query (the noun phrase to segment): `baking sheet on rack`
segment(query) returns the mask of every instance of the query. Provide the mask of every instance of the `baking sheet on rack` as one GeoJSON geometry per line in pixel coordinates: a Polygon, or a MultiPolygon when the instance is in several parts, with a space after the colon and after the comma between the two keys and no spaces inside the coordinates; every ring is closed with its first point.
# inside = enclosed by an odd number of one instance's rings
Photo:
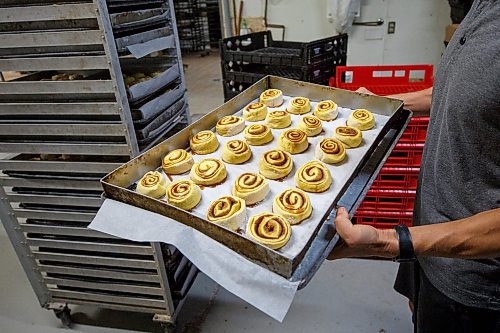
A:
{"type": "MultiPolygon", "coordinates": [[[[360,147],[346,150],[346,158],[342,163],[335,165],[325,164],[331,172],[333,183],[328,191],[321,193],[308,193],[313,209],[311,217],[300,224],[292,226],[292,235],[290,241],[282,248],[278,250],[283,255],[291,259],[299,255],[312,237],[315,231],[321,222],[323,216],[355,170],[383,127],[390,117],[377,114],[374,114],[375,122],[375,128],[362,132],[363,141],[360,147]]],[[[280,181],[269,180],[270,192],[265,200],[253,207],[247,207],[247,218],[244,225],[240,225],[243,237],[246,229],[246,223],[250,216],[266,211],[271,212],[273,199],[278,194],[285,189],[295,187],[294,175],[298,168],[307,162],[315,159],[315,146],[325,137],[332,137],[336,127],[345,126],[348,116],[353,110],[339,106],[339,115],[336,120],[328,122],[322,121],[324,132],[317,136],[308,138],[310,145],[306,152],[292,156],[294,163],[293,169],[287,177],[280,181]]],[[[259,173],[258,163],[261,155],[266,151],[278,148],[277,142],[279,134],[287,129],[297,128],[300,118],[304,115],[291,115],[292,125],[284,129],[272,129],[274,140],[264,146],[250,146],[252,153],[252,158],[246,163],[239,165],[225,163],[227,171],[227,178],[225,182],[214,187],[203,187],[202,194],[202,199],[199,205],[191,213],[205,219],[207,209],[212,201],[222,196],[231,195],[232,186],[239,175],[245,172],[259,173]]],[[[244,140],[243,131],[235,136],[227,137],[217,135],[220,144],[218,149],[213,153],[205,155],[192,155],[196,163],[205,158],[217,158],[222,160],[221,153],[223,146],[227,141],[237,139],[244,140]]],[[[292,97],[284,95],[284,102],[282,106],[275,108],[269,108],[269,111],[285,109],[292,97]]],[[[182,178],[189,178],[189,172],[181,175],[169,175],[169,179],[176,180],[182,178]]],[[[266,121],[252,122],[246,121],[246,125],[264,123],[266,121]]],[[[311,110],[313,110],[318,101],[311,101],[311,110]]],[[[234,115],[242,116],[242,110],[237,111],[234,115]]],[[[164,174],[160,166],[158,170],[164,174]]]]}

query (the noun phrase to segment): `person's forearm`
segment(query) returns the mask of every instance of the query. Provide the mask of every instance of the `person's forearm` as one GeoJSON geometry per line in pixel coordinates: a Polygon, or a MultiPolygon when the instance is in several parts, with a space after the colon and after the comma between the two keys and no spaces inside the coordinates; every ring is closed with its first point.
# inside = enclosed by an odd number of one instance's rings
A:
{"type": "Polygon", "coordinates": [[[431,107],[432,91],[432,87],[419,91],[408,93],[399,94],[391,95],[387,96],[387,97],[399,99],[403,101],[406,108],[411,110],[415,112],[424,112],[428,113],[431,107]]]}
{"type": "MultiPolygon", "coordinates": [[[[480,213],[464,219],[444,223],[427,225],[414,227],[409,228],[412,236],[415,254],[421,256],[429,256],[472,259],[473,258],[491,258],[500,257],[500,209],[496,209],[480,213]]],[[[378,251],[370,255],[378,255],[383,249],[392,256],[397,256],[399,253],[398,241],[394,230],[381,230],[378,245],[374,247],[378,251]]]]}

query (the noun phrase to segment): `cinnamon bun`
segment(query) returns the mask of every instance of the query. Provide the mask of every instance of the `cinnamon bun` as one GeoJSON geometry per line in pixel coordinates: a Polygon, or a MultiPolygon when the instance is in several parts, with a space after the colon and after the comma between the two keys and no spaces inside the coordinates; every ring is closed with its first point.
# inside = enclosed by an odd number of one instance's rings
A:
{"type": "Polygon", "coordinates": [[[234,231],[238,230],[240,226],[244,224],[246,217],[246,207],[245,202],[243,199],[232,196],[224,196],[212,202],[209,207],[207,213],[207,220],[213,223],[224,227],[234,231]]]}
{"type": "Polygon", "coordinates": [[[371,129],[373,128],[375,124],[375,120],[373,114],[369,111],[365,109],[355,109],[349,116],[347,121],[347,125],[353,127],[357,128],[362,131],[371,129]]]}
{"type": "Polygon", "coordinates": [[[283,95],[281,90],[275,89],[266,89],[260,96],[260,102],[265,104],[266,106],[271,107],[277,107],[282,105],[283,103],[283,95]]]}
{"type": "Polygon", "coordinates": [[[321,120],[326,121],[330,121],[336,119],[338,116],[338,108],[336,103],[335,103],[331,100],[325,100],[316,104],[315,108],[314,109],[313,114],[321,120]]]}
{"type": "Polygon", "coordinates": [[[322,130],[322,124],[319,118],[316,117],[311,115],[307,115],[302,117],[298,125],[298,128],[302,130],[306,133],[306,135],[311,137],[320,134],[322,130]]]}
{"type": "Polygon", "coordinates": [[[266,119],[266,124],[271,128],[276,129],[280,129],[288,127],[291,125],[291,118],[290,114],[286,111],[282,110],[274,110],[276,111],[272,111],[268,112],[266,119]]]}
{"type": "Polygon", "coordinates": [[[295,179],[297,187],[305,191],[310,192],[317,193],[324,192],[329,189],[332,183],[332,178],[330,172],[327,167],[318,161],[310,161],[305,164],[298,169],[295,175],[295,179]]]}
{"type": "Polygon", "coordinates": [[[237,116],[229,115],[231,116],[226,116],[222,118],[217,122],[216,126],[216,130],[219,135],[224,136],[232,136],[237,134],[243,131],[245,127],[245,123],[243,118],[237,116]]]}
{"type": "Polygon", "coordinates": [[[307,134],[300,129],[290,129],[283,131],[280,135],[278,139],[278,146],[283,150],[288,152],[292,154],[296,154],[304,152],[308,148],[309,144],[307,138],[307,134]]]}
{"type": "Polygon", "coordinates": [[[273,140],[273,135],[270,129],[267,125],[259,124],[254,124],[246,127],[244,132],[244,136],[248,144],[257,146],[267,144],[273,140]]]}
{"type": "Polygon", "coordinates": [[[260,102],[254,102],[256,103],[252,103],[245,107],[243,111],[243,117],[248,121],[252,122],[264,120],[268,112],[267,107],[264,103],[260,102]]]}
{"type": "Polygon", "coordinates": [[[287,108],[288,113],[299,115],[304,114],[310,112],[311,107],[309,99],[304,97],[294,97],[290,102],[287,108]]]}
{"type": "Polygon", "coordinates": [[[162,168],[166,174],[181,174],[189,171],[194,163],[193,157],[190,153],[183,149],[175,149],[167,154],[162,160],[162,168]]]}
{"type": "Polygon", "coordinates": [[[262,154],[259,163],[259,170],[260,174],[267,178],[272,180],[281,179],[287,176],[291,171],[293,166],[293,162],[292,158],[290,154],[284,151],[275,149],[268,151],[262,154]]]}
{"type": "Polygon", "coordinates": [[[290,224],[283,216],[271,213],[265,212],[263,213],[252,216],[249,220],[246,231],[247,235],[259,243],[276,250],[286,245],[291,237],[292,229],[290,224]]]}
{"type": "Polygon", "coordinates": [[[218,140],[216,136],[212,131],[208,130],[203,130],[191,137],[190,142],[190,146],[193,152],[197,154],[203,155],[212,153],[212,152],[216,151],[219,146],[218,140]]]}
{"type": "Polygon", "coordinates": [[[334,138],[324,138],[317,144],[315,152],[315,158],[325,163],[332,164],[339,163],[345,159],[346,155],[345,148],[344,144],[340,141],[334,138]]]}
{"type": "Polygon", "coordinates": [[[223,162],[217,159],[213,158],[207,158],[201,160],[193,165],[190,173],[190,177],[193,182],[199,185],[203,185],[207,186],[219,184],[225,181],[227,174],[226,168],[223,162]]]}
{"type": "Polygon", "coordinates": [[[149,171],[141,178],[137,185],[136,192],[140,193],[157,199],[165,196],[167,184],[166,180],[160,172],[156,171],[149,171]]]}
{"type": "Polygon", "coordinates": [[[243,163],[247,161],[251,158],[252,153],[249,146],[245,141],[241,140],[228,140],[224,145],[222,149],[222,160],[228,163],[233,164],[239,164],[243,163]]]}
{"type": "Polygon", "coordinates": [[[201,188],[192,181],[188,179],[180,179],[173,182],[167,187],[166,192],[166,201],[170,204],[179,208],[186,210],[191,210],[198,205],[201,199],[201,188]]]}
{"type": "Polygon", "coordinates": [[[305,192],[299,189],[294,188],[290,188],[285,190],[279,194],[274,197],[273,204],[273,213],[278,214],[286,218],[292,225],[297,224],[310,217],[312,213],[312,205],[308,196],[305,192]]]}
{"type": "Polygon", "coordinates": [[[362,134],[360,130],[356,128],[348,126],[340,126],[335,129],[335,131],[334,136],[340,141],[348,148],[353,148],[357,147],[361,144],[362,140],[362,134]]]}
{"type": "Polygon", "coordinates": [[[232,193],[233,195],[242,199],[245,201],[246,205],[251,205],[264,200],[269,192],[270,190],[269,186],[269,182],[262,176],[258,174],[252,173],[242,173],[236,180],[233,187],[232,193]]]}

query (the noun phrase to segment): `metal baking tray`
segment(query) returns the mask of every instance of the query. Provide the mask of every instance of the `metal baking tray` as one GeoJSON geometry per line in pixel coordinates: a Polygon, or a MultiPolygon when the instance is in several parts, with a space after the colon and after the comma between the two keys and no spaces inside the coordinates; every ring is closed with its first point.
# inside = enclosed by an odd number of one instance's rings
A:
{"type": "Polygon", "coordinates": [[[351,211],[365,191],[395,144],[390,144],[380,148],[385,138],[389,136],[396,140],[404,130],[411,115],[409,111],[403,110],[401,101],[375,96],[371,96],[333,88],[271,76],[267,76],[233,99],[208,114],[175,135],[115,170],[101,180],[105,193],[109,198],[164,215],[196,229],[271,271],[290,279],[306,280],[308,272],[314,272],[319,266],[318,261],[322,261],[325,248],[334,245],[338,238],[330,228],[324,229],[324,221],[330,221],[340,198],[351,211]],[[337,197],[333,197],[329,209],[325,211],[320,223],[311,239],[298,256],[294,258],[287,258],[277,251],[272,250],[225,228],[218,226],[188,212],[169,205],[165,202],[141,195],[127,188],[148,171],[155,169],[160,165],[162,157],[172,150],[178,148],[186,148],[190,137],[201,130],[212,129],[221,117],[235,113],[259,96],[261,92],[270,88],[282,89],[284,95],[295,96],[306,96],[312,100],[334,99],[339,105],[352,109],[363,108],[369,109],[374,113],[390,117],[383,127],[369,150],[337,197]],[[353,205],[349,205],[353,198],[356,198],[353,205]],[[367,171],[371,177],[364,176],[367,171]],[[367,165],[372,169],[368,172],[367,165]]]}

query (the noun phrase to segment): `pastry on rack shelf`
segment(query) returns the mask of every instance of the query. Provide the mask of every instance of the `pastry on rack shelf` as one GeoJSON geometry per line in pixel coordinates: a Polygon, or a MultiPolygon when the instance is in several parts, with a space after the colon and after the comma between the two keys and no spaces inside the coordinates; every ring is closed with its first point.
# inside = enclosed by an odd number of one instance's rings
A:
{"type": "Polygon", "coordinates": [[[304,152],[308,148],[309,144],[306,133],[300,129],[290,129],[283,131],[280,135],[278,139],[278,147],[283,150],[292,154],[296,154],[304,152]]]}
{"type": "Polygon", "coordinates": [[[225,143],[222,149],[222,160],[228,163],[233,164],[239,164],[243,163],[247,161],[251,158],[252,154],[251,149],[245,141],[236,139],[234,140],[230,140],[225,143]]]}
{"type": "Polygon", "coordinates": [[[244,137],[248,144],[257,146],[267,144],[273,140],[273,135],[270,129],[267,125],[261,124],[254,124],[246,127],[244,131],[244,137]]]}
{"type": "Polygon", "coordinates": [[[369,111],[365,109],[355,109],[349,116],[347,120],[347,125],[353,127],[357,128],[362,131],[371,129],[373,128],[375,124],[375,120],[373,114],[369,111]]]}
{"type": "Polygon", "coordinates": [[[166,192],[167,182],[160,172],[156,171],[148,171],[140,180],[137,185],[136,191],[141,194],[158,199],[164,197],[166,192]]]}
{"type": "Polygon", "coordinates": [[[267,212],[266,212],[251,216],[248,222],[246,231],[247,235],[259,243],[276,250],[287,244],[291,237],[292,231],[290,223],[282,216],[267,212]]]}
{"type": "Polygon", "coordinates": [[[316,136],[322,132],[322,124],[320,119],[314,116],[310,115],[306,115],[301,118],[298,125],[298,128],[302,130],[307,134],[305,135],[312,137],[312,136],[316,136]]]}
{"type": "Polygon", "coordinates": [[[270,128],[275,129],[280,129],[288,127],[291,125],[291,118],[290,114],[286,111],[282,110],[274,110],[276,111],[271,111],[267,113],[266,119],[266,123],[270,128]]]}
{"type": "Polygon", "coordinates": [[[285,178],[291,172],[293,165],[293,161],[291,156],[288,152],[276,149],[274,149],[263,153],[259,161],[259,171],[265,178],[275,180],[285,178]]]}
{"type": "Polygon", "coordinates": [[[348,148],[353,148],[357,147],[361,144],[362,140],[362,134],[360,130],[356,128],[348,126],[340,126],[335,129],[335,131],[334,136],[340,141],[348,148]]]}
{"type": "Polygon", "coordinates": [[[217,122],[216,126],[216,130],[219,135],[224,136],[233,136],[243,131],[245,127],[245,123],[243,118],[236,116],[230,115],[222,118],[217,122]]]}
{"type": "Polygon", "coordinates": [[[213,158],[207,158],[201,160],[193,165],[192,169],[191,167],[190,177],[193,182],[199,185],[210,186],[219,184],[225,181],[227,174],[226,168],[223,162],[217,159],[213,158]]]}
{"type": "Polygon", "coordinates": [[[232,193],[233,195],[242,199],[245,201],[246,205],[251,205],[263,201],[266,197],[270,190],[269,183],[264,177],[258,174],[252,173],[242,173],[236,180],[233,187],[232,193]]]}
{"type": "Polygon", "coordinates": [[[319,161],[313,160],[305,164],[298,169],[295,175],[295,179],[297,187],[307,192],[318,193],[327,191],[330,187],[332,183],[332,178],[330,172],[326,166],[319,161]]]}
{"type": "Polygon", "coordinates": [[[275,89],[266,89],[260,96],[260,102],[265,104],[266,106],[271,107],[277,107],[282,105],[283,103],[283,95],[281,90],[275,89]]]}
{"type": "Polygon", "coordinates": [[[251,122],[260,121],[265,119],[268,111],[267,107],[264,103],[260,102],[256,102],[250,104],[245,107],[243,111],[243,115],[244,119],[251,122]]]}
{"type": "Polygon", "coordinates": [[[294,97],[290,102],[287,108],[287,111],[292,114],[299,115],[304,114],[310,112],[311,107],[309,99],[304,97],[294,97]]]}
{"type": "Polygon", "coordinates": [[[246,208],[245,201],[240,198],[232,196],[224,196],[217,199],[211,203],[208,209],[207,214],[207,220],[215,224],[217,224],[234,231],[237,231],[242,225],[243,227],[246,217],[246,208]]]}
{"type": "Polygon", "coordinates": [[[197,133],[191,137],[190,142],[190,146],[193,152],[197,154],[203,155],[212,153],[212,152],[216,151],[219,146],[219,143],[215,133],[209,130],[204,130],[197,133]]]}
{"type": "Polygon", "coordinates": [[[278,214],[286,218],[292,225],[297,224],[310,217],[312,213],[312,205],[308,196],[305,192],[299,189],[295,188],[289,188],[276,195],[273,201],[273,213],[278,214]]]}
{"type": "Polygon", "coordinates": [[[318,103],[317,103],[314,109],[313,114],[321,120],[324,121],[330,121],[336,119],[338,116],[338,107],[336,103],[335,103],[331,100],[324,100],[318,103]]]}
{"type": "Polygon", "coordinates": [[[167,154],[162,160],[162,168],[166,174],[181,174],[189,171],[194,163],[193,159],[192,154],[183,149],[175,149],[167,154]]]}
{"type": "Polygon", "coordinates": [[[345,159],[346,155],[345,147],[343,143],[337,139],[333,138],[324,138],[317,144],[315,152],[315,156],[318,160],[328,164],[333,164],[342,162],[345,159]]]}
{"type": "Polygon", "coordinates": [[[186,179],[180,179],[173,182],[167,187],[166,192],[166,201],[170,204],[179,208],[186,210],[191,210],[198,205],[201,199],[201,189],[192,180],[186,179]]]}

